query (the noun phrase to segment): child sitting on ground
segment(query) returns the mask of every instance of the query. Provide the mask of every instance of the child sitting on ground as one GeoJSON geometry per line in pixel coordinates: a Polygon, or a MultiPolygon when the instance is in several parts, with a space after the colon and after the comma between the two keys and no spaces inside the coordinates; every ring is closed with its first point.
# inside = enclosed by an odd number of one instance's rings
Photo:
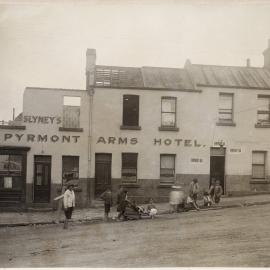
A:
{"type": "Polygon", "coordinates": [[[151,198],[149,202],[149,205],[147,207],[147,211],[150,217],[153,219],[157,213],[157,209],[155,205],[154,206],[154,202],[152,198],[151,198]]]}

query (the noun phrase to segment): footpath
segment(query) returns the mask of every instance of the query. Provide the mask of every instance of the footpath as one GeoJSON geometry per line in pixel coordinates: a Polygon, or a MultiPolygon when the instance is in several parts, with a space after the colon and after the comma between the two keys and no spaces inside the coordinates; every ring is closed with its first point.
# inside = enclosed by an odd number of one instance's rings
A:
{"type": "MultiPolygon", "coordinates": [[[[0,212],[0,227],[13,227],[18,226],[37,225],[54,224],[63,222],[64,219],[64,215],[63,211],[56,211],[58,210],[46,212],[42,211],[20,212],[0,212]]],[[[224,197],[218,205],[214,205],[206,209],[201,210],[206,211],[221,209],[225,208],[242,207],[246,207],[255,205],[259,205],[270,204],[270,194],[265,194],[261,195],[257,195],[236,197],[224,197]]],[[[72,222],[99,222],[103,220],[104,214],[104,210],[102,206],[97,208],[75,209],[72,218],[72,222]]],[[[158,215],[162,215],[170,213],[170,208],[169,203],[155,203],[158,210],[158,215]]],[[[116,207],[113,207],[111,210],[110,215],[113,219],[117,216],[116,207]]],[[[198,201],[198,205],[202,205],[203,201],[198,201]]]]}

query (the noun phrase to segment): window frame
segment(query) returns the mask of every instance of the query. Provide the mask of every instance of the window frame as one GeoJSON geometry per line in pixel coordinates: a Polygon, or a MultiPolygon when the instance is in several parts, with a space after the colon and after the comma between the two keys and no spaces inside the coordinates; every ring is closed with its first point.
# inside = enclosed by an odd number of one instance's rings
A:
{"type": "Polygon", "coordinates": [[[160,182],[163,183],[174,183],[176,174],[176,154],[171,154],[165,153],[163,154],[164,153],[160,154],[160,182]],[[162,163],[162,157],[164,157],[165,156],[170,156],[174,158],[174,163],[173,161],[174,165],[173,172],[174,172],[172,176],[170,176],[162,175],[162,172],[161,172],[163,168],[161,167],[162,163]]]}
{"type": "Polygon", "coordinates": [[[251,169],[252,167],[251,175],[253,180],[265,180],[266,178],[266,159],[267,151],[263,151],[256,150],[252,151],[252,164],[251,169]],[[260,153],[264,155],[264,162],[263,164],[261,163],[253,163],[253,154],[257,154],[255,153],[260,153]],[[263,169],[264,177],[255,177],[253,171],[254,166],[258,167],[262,167],[263,166],[263,169]]]}
{"type": "Polygon", "coordinates": [[[138,179],[138,153],[134,152],[122,152],[121,155],[121,177],[122,183],[137,183],[138,179]],[[124,158],[122,158],[126,155],[131,155],[136,156],[136,167],[126,167],[124,168],[123,165],[124,158]],[[127,179],[124,175],[123,177],[123,169],[130,169],[135,169],[136,173],[135,179],[130,179],[132,180],[127,179]]]}
{"type": "Polygon", "coordinates": [[[67,184],[65,183],[71,180],[79,180],[80,170],[80,156],[74,155],[62,155],[62,185],[63,185],[67,184]],[[68,180],[64,177],[64,173],[69,173],[67,172],[69,171],[65,172],[64,169],[64,159],[66,159],[67,158],[77,158],[78,166],[77,176],[71,179],[68,179],[68,180]]]}
{"type": "Polygon", "coordinates": [[[140,118],[139,120],[140,114],[140,95],[123,94],[122,103],[122,125],[119,127],[122,129],[131,129],[136,130],[141,129],[139,125],[140,118]],[[125,102],[127,98],[134,98],[136,97],[137,110],[136,121],[137,119],[136,123],[132,124],[134,123],[128,122],[131,120],[128,120],[126,114],[127,116],[126,102],[125,102]]]}
{"type": "Polygon", "coordinates": [[[81,109],[82,97],[80,96],[71,96],[65,95],[63,96],[62,111],[62,127],[59,128],[59,131],[83,131],[83,129],[81,127],[81,109]],[[68,111],[73,111],[73,115],[76,110],[78,110],[78,119],[76,119],[76,123],[74,126],[70,124],[70,121],[67,121],[66,118],[66,114],[67,114],[71,113],[68,111]],[[74,98],[79,100],[79,106],[77,105],[71,104],[72,102],[69,104],[65,104],[65,99],[69,99],[70,98],[74,98]]]}
{"type": "Polygon", "coordinates": [[[162,128],[166,129],[166,128],[170,129],[177,128],[177,97],[167,96],[162,96],[161,99],[161,130],[162,128]],[[163,111],[163,100],[174,100],[175,110],[174,112],[169,112],[163,111]],[[167,113],[174,114],[174,125],[164,125],[163,122],[163,114],[169,114],[167,113]]]}
{"type": "Polygon", "coordinates": [[[218,115],[218,123],[222,125],[222,124],[227,125],[225,124],[229,124],[229,125],[234,123],[234,93],[223,92],[219,92],[219,98],[218,115]],[[227,109],[221,108],[221,97],[224,96],[231,97],[231,109],[227,109]],[[220,118],[220,115],[224,114],[222,115],[226,114],[231,115],[231,118],[227,120],[220,118]],[[227,110],[228,112],[225,111],[227,110]],[[223,109],[223,113],[222,111],[223,109]]]}
{"type": "Polygon", "coordinates": [[[266,95],[258,94],[257,97],[257,99],[261,99],[268,100],[268,108],[267,112],[266,110],[257,110],[257,125],[266,126],[270,126],[270,95],[266,95]],[[261,120],[259,121],[258,117],[260,114],[267,115],[268,115],[268,119],[267,121],[261,120]]]}

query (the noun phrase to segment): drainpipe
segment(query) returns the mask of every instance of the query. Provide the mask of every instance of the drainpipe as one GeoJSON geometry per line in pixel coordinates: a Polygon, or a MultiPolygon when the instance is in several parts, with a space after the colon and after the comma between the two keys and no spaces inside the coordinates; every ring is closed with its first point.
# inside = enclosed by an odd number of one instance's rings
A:
{"type": "Polygon", "coordinates": [[[89,98],[89,113],[88,118],[89,116],[88,129],[88,162],[87,177],[88,181],[87,190],[87,195],[88,205],[91,205],[94,198],[94,186],[92,182],[91,180],[90,182],[91,174],[91,165],[92,159],[91,161],[92,149],[92,135],[93,103],[94,92],[95,80],[95,71],[96,53],[95,49],[87,49],[86,56],[86,90],[88,94],[89,98]]]}

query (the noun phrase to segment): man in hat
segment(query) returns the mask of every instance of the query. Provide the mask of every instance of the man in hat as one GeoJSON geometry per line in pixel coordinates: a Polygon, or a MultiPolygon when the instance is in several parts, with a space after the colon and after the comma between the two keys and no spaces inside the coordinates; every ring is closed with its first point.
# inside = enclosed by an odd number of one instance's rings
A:
{"type": "Polygon", "coordinates": [[[189,196],[193,202],[192,203],[193,205],[196,210],[199,210],[199,207],[197,203],[197,199],[199,192],[200,187],[199,189],[198,179],[196,178],[194,178],[190,184],[189,189],[189,196]]]}
{"type": "Polygon", "coordinates": [[[100,196],[101,199],[104,200],[104,217],[105,221],[108,221],[110,209],[113,203],[112,194],[111,189],[108,187],[105,192],[103,192],[100,196]]]}
{"type": "Polygon", "coordinates": [[[68,227],[68,220],[70,220],[71,219],[73,210],[75,206],[75,197],[74,188],[74,184],[68,184],[67,189],[64,194],[64,197],[63,201],[65,217],[64,225],[64,229],[67,229],[68,227]]]}

